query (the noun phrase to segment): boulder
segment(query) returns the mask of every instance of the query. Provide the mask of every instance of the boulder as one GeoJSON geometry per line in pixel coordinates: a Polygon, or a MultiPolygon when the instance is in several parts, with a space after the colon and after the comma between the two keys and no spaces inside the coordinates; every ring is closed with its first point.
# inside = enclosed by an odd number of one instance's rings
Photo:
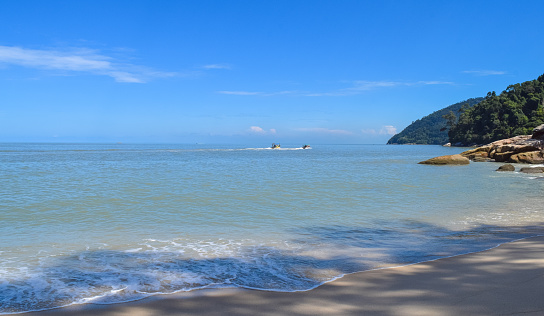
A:
{"type": "Polygon", "coordinates": [[[515,171],[515,167],[513,165],[509,164],[503,164],[505,165],[501,165],[496,171],[504,172],[505,171],[515,171]]]}
{"type": "Polygon", "coordinates": [[[532,138],[535,139],[540,140],[544,140],[544,124],[542,124],[533,129],[532,138]]]}
{"type": "Polygon", "coordinates": [[[441,165],[465,165],[470,163],[469,159],[458,154],[454,155],[450,155],[442,156],[432,158],[418,163],[420,164],[441,165]]]}
{"type": "Polygon", "coordinates": [[[511,162],[519,163],[540,164],[544,163],[544,155],[542,151],[529,151],[531,152],[526,152],[515,154],[511,156],[509,158],[511,162]]]}
{"type": "Polygon", "coordinates": [[[544,173],[544,167],[525,167],[520,169],[520,172],[525,173],[533,174],[536,173],[544,173]]]}

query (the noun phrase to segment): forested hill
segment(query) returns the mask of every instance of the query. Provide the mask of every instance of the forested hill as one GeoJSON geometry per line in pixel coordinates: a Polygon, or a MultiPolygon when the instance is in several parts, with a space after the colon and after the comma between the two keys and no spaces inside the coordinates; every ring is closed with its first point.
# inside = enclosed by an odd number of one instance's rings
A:
{"type": "Polygon", "coordinates": [[[417,120],[408,126],[402,131],[391,138],[386,144],[425,144],[442,145],[449,142],[448,131],[443,129],[446,127],[447,120],[442,117],[451,112],[455,114],[458,118],[460,109],[465,105],[465,109],[471,107],[485,99],[480,97],[481,98],[472,98],[449,106],[443,109],[437,111],[429,115],[417,120]]]}
{"type": "Polygon", "coordinates": [[[519,135],[524,135],[531,134],[533,128],[544,123],[544,74],[537,79],[507,86],[507,89],[497,96],[495,92],[489,92],[483,101],[471,108],[467,109],[461,113],[458,122],[452,125],[449,132],[451,144],[462,145],[485,144],[498,140],[513,137],[519,135]]]}

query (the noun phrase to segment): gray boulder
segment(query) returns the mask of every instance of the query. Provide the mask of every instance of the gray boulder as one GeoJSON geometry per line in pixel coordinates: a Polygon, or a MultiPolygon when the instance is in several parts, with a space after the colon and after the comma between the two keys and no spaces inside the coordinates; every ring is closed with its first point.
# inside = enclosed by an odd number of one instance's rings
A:
{"type": "Polygon", "coordinates": [[[524,173],[533,174],[540,173],[544,173],[544,167],[525,167],[520,169],[520,172],[524,173]]]}
{"type": "Polygon", "coordinates": [[[504,172],[508,171],[510,172],[515,171],[515,167],[513,165],[509,164],[503,164],[505,165],[501,165],[496,171],[504,172]]]}

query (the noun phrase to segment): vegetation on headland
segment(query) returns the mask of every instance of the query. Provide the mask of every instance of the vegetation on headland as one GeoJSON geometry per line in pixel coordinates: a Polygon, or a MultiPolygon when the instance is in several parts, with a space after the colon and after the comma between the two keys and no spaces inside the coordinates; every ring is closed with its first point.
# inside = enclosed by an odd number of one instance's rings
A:
{"type": "Polygon", "coordinates": [[[478,98],[472,98],[449,106],[415,121],[399,133],[393,136],[386,144],[418,144],[441,145],[449,142],[448,132],[445,128],[448,122],[446,117],[449,115],[453,115],[453,119],[449,119],[451,125],[456,123],[462,108],[466,109],[472,107],[485,99],[480,97],[478,98]]]}
{"type": "Polygon", "coordinates": [[[448,121],[449,129],[448,133],[450,142],[455,145],[462,145],[466,146],[478,144],[487,144],[499,140],[521,135],[530,135],[534,127],[544,123],[544,74],[537,79],[511,85],[499,95],[494,92],[489,92],[483,101],[473,107],[461,109],[461,113],[457,121],[450,113],[445,115],[444,119],[448,121]]]}

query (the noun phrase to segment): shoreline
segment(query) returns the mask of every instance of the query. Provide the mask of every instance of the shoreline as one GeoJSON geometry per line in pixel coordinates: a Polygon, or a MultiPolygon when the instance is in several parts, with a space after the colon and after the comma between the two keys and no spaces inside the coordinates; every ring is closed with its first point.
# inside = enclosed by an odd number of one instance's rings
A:
{"type": "Polygon", "coordinates": [[[73,315],[92,315],[107,316],[130,315],[138,316],[151,315],[333,315],[494,315],[521,313],[535,315],[544,313],[544,302],[539,294],[544,292],[544,235],[512,241],[487,250],[401,266],[364,271],[346,275],[308,291],[292,292],[274,292],[244,289],[208,289],[169,295],[159,295],[137,301],[108,305],[85,304],[44,311],[13,314],[8,315],[46,316],[73,315]]]}

